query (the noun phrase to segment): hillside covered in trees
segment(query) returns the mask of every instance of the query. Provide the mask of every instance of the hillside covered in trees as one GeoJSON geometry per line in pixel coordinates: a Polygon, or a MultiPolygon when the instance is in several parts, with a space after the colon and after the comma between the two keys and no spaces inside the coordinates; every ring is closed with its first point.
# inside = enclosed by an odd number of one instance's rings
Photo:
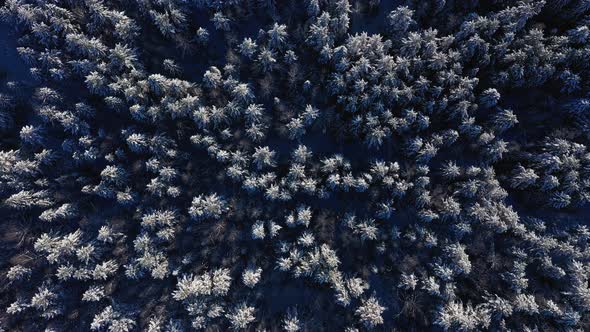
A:
{"type": "Polygon", "coordinates": [[[110,332],[253,331],[590,331],[590,0],[4,0],[0,12],[0,331],[106,331],[110,332]]]}

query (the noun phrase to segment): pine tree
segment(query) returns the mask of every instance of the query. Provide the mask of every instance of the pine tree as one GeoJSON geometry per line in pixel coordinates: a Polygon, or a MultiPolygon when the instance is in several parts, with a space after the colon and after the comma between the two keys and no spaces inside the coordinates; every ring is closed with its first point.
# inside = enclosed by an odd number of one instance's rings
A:
{"type": "Polygon", "coordinates": [[[378,301],[375,297],[370,297],[362,302],[362,304],[356,309],[355,313],[358,317],[360,321],[366,328],[371,329],[379,325],[383,324],[383,319],[382,315],[386,308],[380,305],[378,301]]]}
{"type": "Polygon", "coordinates": [[[229,321],[232,328],[236,330],[243,329],[247,328],[251,323],[255,321],[256,317],[255,316],[255,308],[249,306],[244,303],[241,303],[233,308],[233,309],[226,314],[226,317],[229,321]]]}
{"type": "Polygon", "coordinates": [[[242,281],[246,286],[250,288],[254,288],[259,282],[261,277],[262,270],[261,268],[251,267],[247,267],[249,268],[245,269],[242,275],[242,281]]]}

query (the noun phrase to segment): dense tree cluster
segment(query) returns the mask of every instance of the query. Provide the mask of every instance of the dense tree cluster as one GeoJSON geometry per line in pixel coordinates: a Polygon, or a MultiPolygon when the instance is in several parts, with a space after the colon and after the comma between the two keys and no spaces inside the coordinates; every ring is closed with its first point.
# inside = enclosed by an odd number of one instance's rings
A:
{"type": "Polygon", "coordinates": [[[6,0],[0,10],[5,37],[15,41],[17,58],[2,58],[0,96],[0,210],[2,214],[0,324],[1,331],[191,331],[195,330],[304,331],[433,330],[456,331],[581,331],[590,329],[590,230],[586,224],[590,195],[590,2],[586,0],[398,1],[362,0],[6,0]],[[18,79],[9,78],[10,66],[27,68],[18,79]]]}

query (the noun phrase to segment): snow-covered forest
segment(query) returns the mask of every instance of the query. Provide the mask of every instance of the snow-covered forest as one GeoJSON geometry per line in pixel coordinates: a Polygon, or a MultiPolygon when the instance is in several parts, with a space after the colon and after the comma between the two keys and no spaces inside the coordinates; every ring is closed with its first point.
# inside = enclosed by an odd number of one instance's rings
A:
{"type": "Polygon", "coordinates": [[[206,331],[590,331],[590,39],[590,0],[3,0],[0,13],[0,331],[57,331],[160,332],[206,331]]]}

